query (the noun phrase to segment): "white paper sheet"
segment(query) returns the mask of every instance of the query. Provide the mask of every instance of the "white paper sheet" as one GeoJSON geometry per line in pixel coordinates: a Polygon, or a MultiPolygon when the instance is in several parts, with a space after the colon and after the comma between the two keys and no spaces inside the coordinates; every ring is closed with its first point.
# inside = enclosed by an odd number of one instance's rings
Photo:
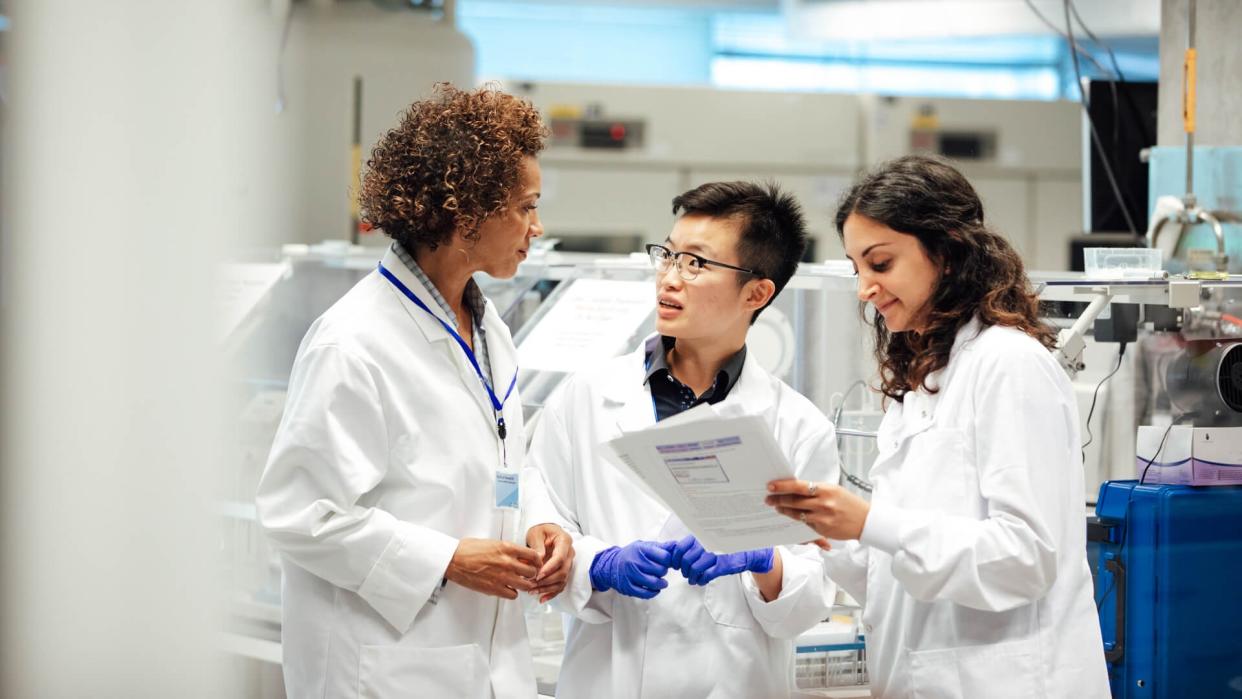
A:
{"type": "Polygon", "coordinates": [[[627,433],[607,443],[613,457],[640,486],[668,506],[708,550],[727,553],[772,546],[804,543],[820,537],[806,524],[785,517],[764,503],[768,481],[794,477],[793,469],[776,443],[766,422],[759,416],[722,417],[709,405],[702,405],[648,429],[627,433]]]}
{"type": "Polygon", "coordinates": [[[626,343],[638,330],[641,323],[654,311],[656,304],[656,289],[653,282],[604,279],[578,279],[557,299],[556,304],[540,320],[518,349],[521,368],[572,373],[617,356],[630,349],[626,343]]]}
{"type": "Polygon", "coordinates": [[[220,339],[228,339],[257,308],[279,281],[289,273],[288,261],[277,263],[233,263],[220,265],[217,278],[218,330],[220,339]]]}

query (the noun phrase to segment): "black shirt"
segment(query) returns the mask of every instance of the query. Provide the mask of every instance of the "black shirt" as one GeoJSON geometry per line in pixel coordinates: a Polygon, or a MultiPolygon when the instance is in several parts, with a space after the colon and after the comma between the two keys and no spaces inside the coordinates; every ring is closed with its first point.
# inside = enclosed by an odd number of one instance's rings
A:
{"type": "Polygon", "coordinates": [[[715,404],[724,400],[738,380],[747,354],[745,345],[724,363],[712,385],[702,395],[696,396],[692,390],[673,376],[669,370],[666,355],[674,347],[676,338],[661,336],[661,341],[646,357],[647,372],[644,382],[649,385],[654,402],[657,422],[704,403],[715,404]]]}

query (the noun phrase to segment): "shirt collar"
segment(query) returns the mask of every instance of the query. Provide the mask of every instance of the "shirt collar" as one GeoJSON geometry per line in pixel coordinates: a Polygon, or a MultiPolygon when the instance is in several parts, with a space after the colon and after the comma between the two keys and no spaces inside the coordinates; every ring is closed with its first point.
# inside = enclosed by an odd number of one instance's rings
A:
{"type": "MultiPolygon", "coordinates": [[[[747,348],[744,344],[741,349],[729,358],[721,368],[717,375],[715,383],[715,392],[723,397],[729,393],[740,377],[747,353],[747,348]]],[[[652,377],[659,371],[671,374],[667,362],[667,353],[675,346],[676,338],[660,335],[660,342],[647,354],[646,369],[643,384],[649,384],[652,377]]]]}
{"type": "MultiPolygon", "coordinates": [[[[413,255],[398,242],[394,240],[390,247],[403,263],[433,295],[438,305],[453,323],[457,323],[456,315],[447,301],[425,273],[418,265],[413,255]]],[[[463,300],[476,326],[482,329],[485,307],[485,301],[481,288],[472,277],[467,283],[464,291],[463,300]]]]}

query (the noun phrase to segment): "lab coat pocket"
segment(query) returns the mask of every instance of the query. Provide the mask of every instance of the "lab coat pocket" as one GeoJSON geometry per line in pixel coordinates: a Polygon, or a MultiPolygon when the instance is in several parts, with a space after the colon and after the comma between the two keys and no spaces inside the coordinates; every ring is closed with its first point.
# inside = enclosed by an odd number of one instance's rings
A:
{"type": "Polygon", "coordinates": [[[387,699],[399,697],[458,697],[470,699],[488,699],[491,694],[488,662],[477,644],[426,648],[387,645],[381,646],[362,646],[360,650],[358,694],[359,699],[387,699]]]}
{"type": "Polygon", "coordinates": [[[965,647],[911,652],[909,658],[911,681],[910,696],[915,699],[970,699],[976,697],[994,697],[998,699],[1022,699],[1044,697],[1039,670],[1038,649],[1034,639],[965,647]]]}
{"type": "Polygon", "coordinates": [[[901,467],[901,489],[903,505],[921,508],[933,507],[938,510],[954,514],[973,514],[978,496],[973,483],[973,467],[967,461],[964,432],[958,428],[927,429],[911,438],[906,457],[901,467]]]}
{"type": "Polygon", "coordinates": [[[754,629],[759,627],[745,599],[745,590],[740,575],[751,575],[746,572],[716,579],[704,587],[704,603],[711,618],[719,625],[737,628],[754,629]]]}

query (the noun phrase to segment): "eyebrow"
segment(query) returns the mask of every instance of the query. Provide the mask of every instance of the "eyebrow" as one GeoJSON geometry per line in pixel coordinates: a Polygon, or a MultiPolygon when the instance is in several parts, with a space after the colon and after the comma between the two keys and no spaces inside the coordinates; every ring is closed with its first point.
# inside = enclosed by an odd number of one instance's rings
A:
{"type": "MultiPolygon", "coordinates": [[[[703,245],[699,243],[691,243],[680,250],[680,251],[691,252],[702,254],[705,256],[712,256],[713,252],[712,248],[703,245]]],[[[669,245],[673,245],[671,239],[666,238],[665,242],[669,245]]]]}
{"type": "MultiPolygon", "coordinates": [[[[889,242],[880,242],[872,245],[868,247],[861,253],[860,257],[864,258],[868,256],[871,252],[877,248],[892,244],[889,242]]],[[[847,259],[854,260],[848,253],[846,255],[847,259]]]]}

